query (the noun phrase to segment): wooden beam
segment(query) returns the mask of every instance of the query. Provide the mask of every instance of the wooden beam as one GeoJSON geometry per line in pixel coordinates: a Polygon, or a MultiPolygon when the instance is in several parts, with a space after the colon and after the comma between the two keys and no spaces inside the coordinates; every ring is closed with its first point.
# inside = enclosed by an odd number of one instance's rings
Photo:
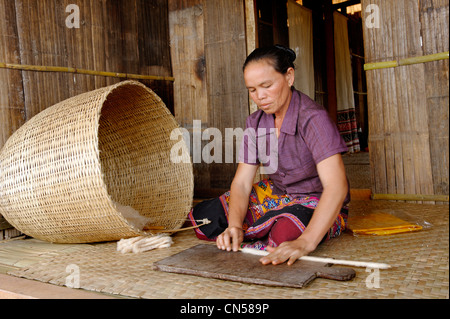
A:
{"type": "Polygon", "coordinates": [[[328,102],[327,108],[331,118],[337,123],[337,106],[336,83],[335,58],[334,37],[334,28],[333,9],[332,0],[325,0],[324,3],[325,27],[326,58],[326,74],[327,80],[328,102]]]}

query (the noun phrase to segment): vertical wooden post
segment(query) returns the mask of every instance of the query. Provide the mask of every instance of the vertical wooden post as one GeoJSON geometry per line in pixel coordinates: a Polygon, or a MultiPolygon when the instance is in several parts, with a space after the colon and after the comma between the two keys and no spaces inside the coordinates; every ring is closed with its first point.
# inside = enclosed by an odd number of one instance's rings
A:
{"type": "Polygon", "coordinates": [[[324,0],[325,30],[326,56],[326,74],[327,80],[328,102],[327,108],[331,118],[337,123],[337,106],[336,85],[335,62],[334,35],[334,22],[333,15],[332,0],[324,0]]]}
{"type": "MultiPolygon", "coordinates": [[[[209,123],[210,127],[218,128],[222,133],[222,146],[225,147],[227,142],[232,142],[225,139],[225,128],[244,128],[245,120],[249,113],[248,104],[248,92],[243,81],[242,66],[246,57],[246,46],[245,31],[246,31],[244,2],[240,0],[209,0],[204,2],[205,30],[204,40],[205,46],[205,58],[208,75],[206,80],[207,86],[209,123]]],[[[237,163],[213,163],[208,164],[210,171],[210,184],[205,191],[213,191],[220,195],[229,188],[237,167],[237,163]]]]}
{"type": "MultiPolygon", "coordinates": [[[[246,32],[246,51],[247,57],[256,47],[257,40],[256,23],[256,17],[255,0],[245,0],[245,10],[246,32]]],[[[249,113],[254,113],[257,109],[256,103],[249,97],[249,113]]]]}

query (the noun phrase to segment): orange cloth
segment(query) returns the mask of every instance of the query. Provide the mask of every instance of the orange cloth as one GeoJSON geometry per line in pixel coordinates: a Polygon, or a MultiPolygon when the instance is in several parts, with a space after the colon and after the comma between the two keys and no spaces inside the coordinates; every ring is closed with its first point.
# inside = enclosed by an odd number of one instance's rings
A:
{"type": "Polygon", "coordinates": [[[350,215],[348,221],[348,229],[355,234],[370,235],[385,235],[401,233],[421,230],[422,226],[412,223],[403,220],[390,214],[381,212],[376,212],[365,215],[357,216],[350,215]]]}

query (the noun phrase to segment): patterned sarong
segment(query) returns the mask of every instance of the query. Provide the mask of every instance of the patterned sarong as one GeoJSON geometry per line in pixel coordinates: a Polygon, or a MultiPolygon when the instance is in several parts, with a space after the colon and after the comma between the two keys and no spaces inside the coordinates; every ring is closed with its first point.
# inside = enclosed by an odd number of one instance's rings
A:
{"type": "MultiPolygon", "coordinates": [[[[253,185],[249,200],[248,210],[243,224],[245,247],[250,247],[265,250],[267,245],[275,247],[285,240],[294,240],[302,234],[309,222],[320,199],[311,196],[303,197],[294,197],[290,195],[276,195],[272,194],[273,183],[269,179],[265,179],[253,185]]],[[[230,190],[219,197],[202,202],[195,206],[188,215],[193,225],[197,226],[196,220],[207,218],[212,222],[195,229],[196,236],[203,240],[214,240],[228,227],[228,217],[230,190]]],[[[348,213],[348,207],[343,207],[333,225],[324,237],[323,241],[340,235],[345,229],[348,213]]]]}

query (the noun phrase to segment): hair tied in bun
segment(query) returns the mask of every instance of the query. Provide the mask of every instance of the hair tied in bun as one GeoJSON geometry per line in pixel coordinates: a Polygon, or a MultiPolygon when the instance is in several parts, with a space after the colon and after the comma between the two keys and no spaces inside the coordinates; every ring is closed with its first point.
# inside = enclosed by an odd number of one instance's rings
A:
{"type": "Polygon", "coordinates": [[[284,51],[288,56],[290,61],[293,62],[295,61],[296,57],[296,52],[291,49],[287,47],[277,44],[275,47],[284,51]]]}
{"type": "Polygon", "coordinates": [[[296,53],[291,49],[281,45],[274,45],[272,46],[256,48],[246,59],[243,66],[243,71],[249,63],[261,60],[266,60],[274,67],[276,71],[280,73],[285,74],[289,68],[295,69],[294,63],[293,63],[296,58],[296,53]]]}

